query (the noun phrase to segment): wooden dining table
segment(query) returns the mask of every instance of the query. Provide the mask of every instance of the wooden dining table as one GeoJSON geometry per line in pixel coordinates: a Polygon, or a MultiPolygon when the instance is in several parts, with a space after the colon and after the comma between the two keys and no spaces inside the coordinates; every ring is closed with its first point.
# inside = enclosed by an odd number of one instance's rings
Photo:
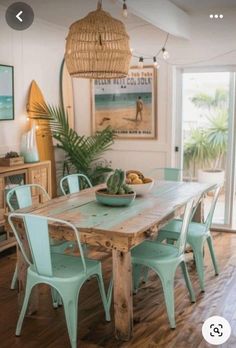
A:
{"type": "MultiPolygon", "coordinates": [[[[81,242],[94,246],[102,246],[112,252],[112,265],[114,285],[114,307],[115,335],[117,339],[127,341],[132,337],[133,323],[132,273],[131,254],[131,249],[146,239],[150,238],[154,238],[160,228],[176,216],[183,212],[183,208],[188,200],[193,198],[196,199],[204,192],[211,189],[212,185],[208,184],[189,182],[162,182],[156,182],[151,192],[144,196],[136,197],[135,201],[129,206],[123,207],[111,207],[102,205],[96,202],[95,191],[102,186],[99,186],[87,189],[71,195],[55,198],[36,207],[27,208],[19,211],[56,218],[68,221],[76,226],[80,233],[81,242]]],[[[24,294],[25,287],[27,266],[19,249],[18,252],[19,304],[21,304],[24,294]]],[[[51,226],[50,233],[52,237],[58,240],[73,240],[74,234],[64,226],[58,226],[54,228],[51,226]]],[[[37,291],[35,291],[33,296],[31,296],[31,312],[37,310],[37,291]]],[[[18,229],[21,233],[21,237],[26,248],[27,246],[23,224],[19,222],[18,229]]],[[[202,217],[202,207],[199,206],[195,217],[199,222],[202,217]]]]}

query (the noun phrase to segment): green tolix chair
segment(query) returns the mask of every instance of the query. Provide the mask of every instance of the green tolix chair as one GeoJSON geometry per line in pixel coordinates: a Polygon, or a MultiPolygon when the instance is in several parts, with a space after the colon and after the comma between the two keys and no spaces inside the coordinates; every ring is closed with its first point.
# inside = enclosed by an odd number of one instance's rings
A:
{"type": "Polygon", "coordinates": [[[96,277],[98,282],[100,292],[104,308],[106,321],[110,321],[110,312],[109,308],[110,304],[107,299],[105,292],[100,261],[88,259],[84,257],[83,249],[80,242],[79,233],[75,226],[65,221],[61,220],[28,214],[23,214],[11,213],[9,216],[9,223],[15,235],[19,247],[26,262],[29,266],[27,270],[27,276],[25,294],[23,303],[16,329],[16,336],[20,336],[23,322],[26,312],[31,292],[33,287],[43,283],[48,285],[58,293],[62,299],[71,346],[73,348],[77,348],[77,323],[78,299],[81,288],[86,281],[92,277],[96,277]],[[80,252],[80,257],[67,254],[52,253],[50,244],[48,223],[67,226],[74,232],[76,242],[80,252]],[[31,258],[29,259],[14,224],[16,219],[23,221],[30,250],[31,258]]]}
{"type": "MultiPolygon", "coordinates": [[[[187,242],[191,247],[193,251],[195,261],[201,289],[203,291],[205,290],[204,271],[204,256],[203,251],[205,242],[207,242],[215,271],[215,274],[218,275],[219,271],[213,245],[212,237],[210,231],[211,226],[214,212],[217,201],[222,186],[217,186],[215,189],[214,194],[209,212],[207,217],[204,223],[190,222],[187,235],[187,242]]],[[[181,230],[182,220],[180,219],[174,219],[169,223],[161,230],[159,231],[157,239],[158,243],[162,242],[166,240],[172,244],[179,239],[181,230]]]]}
{"type": "Polygon", "coordinates": [[[131,253],[132,257],[134,290],[136,291],[138,288],[143,267],[152,269],[159,277],[162,284],[169,322],[172,329],[176,327],[175,319],[174,298],[174,280],[177,267],[180,266],[182,270],[190,296],[191,302],[195,302],[195,296],[186,266],[184,253],[186,241],[186,236],[193,208],[193,200],[191,200],[186,204],[184,216],[181,227],[180,237],[176,245],[171,245],[155,242],[157,241],[147,240],[132,249],[131,253]]]}
{"type": "MultiPolygon", "coordinates": [[[[36,184],[29,184],[27,185],[23,185],[17,186],[8,191],[6,198],[7,204],[11,212],[16,210],[25,208],[29,207],[33,205],[32,194],[32,190],[37,190],[40,196],[43,196],[47,201],[51,199],[44,187],[40,185],[36,184]]],[[[66,249],[73,247],[73,243],[69,242],[60,242],[54,243],[51,239],[51,245],[53,252],[64,253],[66,249]]],[[[11,289],[15,289],[17,281],[17,264],[16,266],[11,284],[11,289]]]]}
{"type": "MultiPolygon", "coordinates": [[[[170,167],[164,167],[162,168],[153,168],[148,174],[148,175],[153,176],[161,176],[163,180],[170,181],[180,181],[181,179],[182,170],[178,168],[170,167]]],[[[159,178],[160,177],[156,178],[159,179],[159,178]]]]}
{"type": "Polygon", "coordinates": [[[86,186],[91,187],[92,187],[91,181],[89,179],[86,175],[82,174],[72,174],[62,178],[60,181],[60,188],[63,194],[64,195],[76,193],[80,191],[81,189],[81,185],[82,181],[86,186]]]}

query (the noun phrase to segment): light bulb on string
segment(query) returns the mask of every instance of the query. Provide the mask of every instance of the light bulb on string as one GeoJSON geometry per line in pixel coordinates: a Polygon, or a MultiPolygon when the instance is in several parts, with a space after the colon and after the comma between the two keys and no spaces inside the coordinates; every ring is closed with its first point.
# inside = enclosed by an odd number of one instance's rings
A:
{"type": "Polygon", "coordinates": [[[128,10],[126,2],[126,0],[123,0],[123,15],[126,19],[128,16],[128,10]]]}
{"type": "Polygon", "coordinates": [[[140,57],[139,60],[138,66],[141,70],[142,69],[144,65],[144,61],[143,57],[140,57]]]}
{"type": "Polygon", "coordinates": [[[154,55],[153,60],[153,66],[157,69],[159,69],[160,65],[158,62],[156,57],[154,55]]]}
{"type": "Polygon", "coordinates": [[[162,49],[163,54],[163,58],[164,60],[168,60],[170,58],[170,54],[169,53],[165,48],[164,46],[162,49]]]}

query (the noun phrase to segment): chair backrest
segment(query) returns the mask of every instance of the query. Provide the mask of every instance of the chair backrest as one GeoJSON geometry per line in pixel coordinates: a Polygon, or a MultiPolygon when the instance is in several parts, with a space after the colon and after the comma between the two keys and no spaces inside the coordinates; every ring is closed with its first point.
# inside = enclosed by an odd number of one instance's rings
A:
{"type": "Polygon", "coordinates": [[[162,179],[168,181],[181,181],[181,176],[182,170],[178,168],[171,168],[166,167],[162,168],[153,168],[148,174],[153,177],[157,175],[156,179],[162,179]]]}
{"type": "Polygon", "coordinates": [[[206,218],[204,223],[206,227],[206,230],[209,230],[211,226],[214,213],[217,201],[222,187],[221,185],[217,185],[214,192],[213,198],[212,200],[210,209],[207,217],[206,218]]]}
{"type": "Polygon", "coordinates": [[[7,204],[11,212],[15,211],[17,209],[21,209],[26,208],[32,206],[33,202],[32,201],[32,196],[31,189],[36,189],[40,191],[40,194],[44,195],[47,199],[47,200],[51,200],[46,190],[41,185],[35,184],[28,184],[26,185],[20,185],[13,188],[8,192],[6,198],[7,204]],[[14,196],[16,199],[17,206],[14,206],[14,205],[13,201],[12,203],[14,196]]]}
{"type": "Polygon", "coordinates": [[[183,220],[180,233],[180,236],[176,244],[176,248],[177,247],[179,251],[179,255],[183,254],[185,250],[186,241],[187,233],[190,221],[191,221],[192,214],[194,201],[193,199],[192,199],[188,201],[185,207],[184,217],[183,220]]]}
{"type": "Polygon", "coordinates": [[[177,168],[166,168],[162,169],[164,170],[164,179],[168,181],[180,181],[181,179],[181,169],[177,168]]]}
{"type": "Polygon", "coordinates": [[[85,181],[88,186],[88,187],[92,187],[91,181],[89,179],[86,175],[82,174],[72,174],[62,178],[60,181],[60,188],[62,192],[64,195],[76,193],[80,191],[80,186],[81,188],[80,181],[81,179],[85,181]],[[65,187],[67,185],[68,193],[66,192],[65,187]]]}
{"type": "Polygon", "coordinates": [[[24,257],[26,261],[29,265],[33,265],[35,269],[39,275],[44,276],[53,277],[53,269],[52,265],[50,244],[49,229],[49,223],[58,225],[62,226],[63,225],[68,227],[73,230],[77,241],[80,253],[81,258],[83,263],[84,272],[86,272],[86,264],[84,258],[83,250],[81,245],[78,231],[75,226],[66,221],[61,220],[47,217],[29,214],[11,213],[8,218],[9,223],[16,238],[17,242],[24,257]],[[25,230],[29,247],[30,249],[32,261],[29,258],[19,235],[17,231],[16,224],[16,220],[13,219],[23,220],[25,230]]]}

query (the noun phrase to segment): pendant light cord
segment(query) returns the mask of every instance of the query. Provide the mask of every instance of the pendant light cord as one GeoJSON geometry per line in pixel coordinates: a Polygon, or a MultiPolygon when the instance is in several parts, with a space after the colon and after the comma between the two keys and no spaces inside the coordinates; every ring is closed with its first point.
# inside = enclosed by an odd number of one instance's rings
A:
{"type": "Polygon", "coordinates": [[[102,9],[102,0],[98,0],[97,9],[100,10],[102,9]]]}

